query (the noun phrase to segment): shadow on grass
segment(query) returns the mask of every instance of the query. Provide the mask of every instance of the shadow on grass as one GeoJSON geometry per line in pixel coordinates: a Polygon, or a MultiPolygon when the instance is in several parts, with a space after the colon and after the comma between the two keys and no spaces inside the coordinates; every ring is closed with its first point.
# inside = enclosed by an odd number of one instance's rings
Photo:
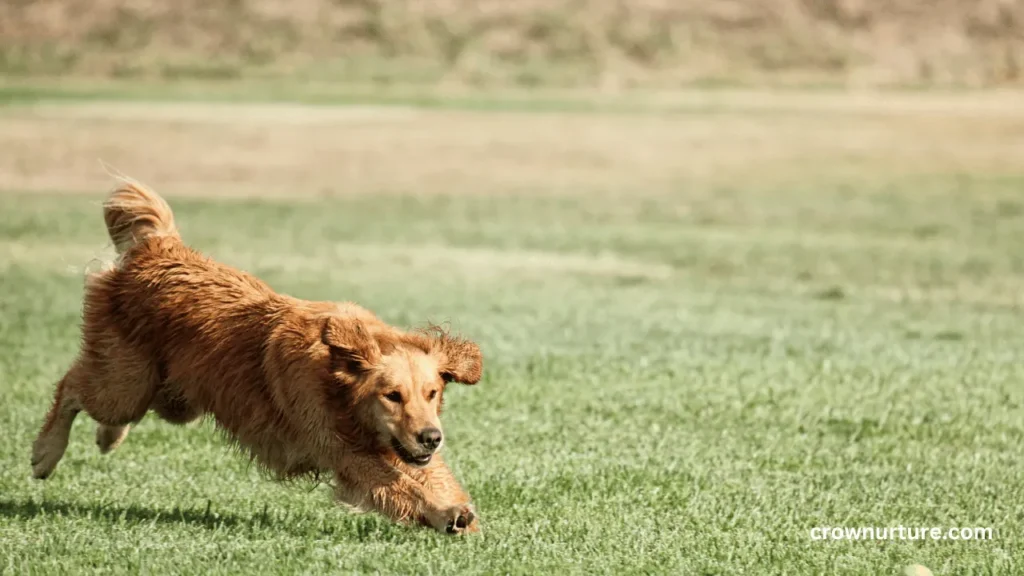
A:
{"type": "Polygon", "coordinates": [[[296,537],[329,537],[336,539],[356,541],[401,539],[403,530],[409,529],[391,525],[380,518],[370,514],[350,515],[344,516],[338,523],[328,526],[318,525],[293,518],[281,518],[266,512],[247,517],[231,513],[213,512],[209,501],[205,510],[176,507],[172,509],[159,509],[136,505],[88,504],[48,500],[44,501],[0,499],[0,517],[25,520],[48,516],[76,517],[111,523],[121,523],[134,525],[153,524],[194,526],[209,530],[229,530],[245,532],[265,531],[274,532],[283,532],[296,537]]]}

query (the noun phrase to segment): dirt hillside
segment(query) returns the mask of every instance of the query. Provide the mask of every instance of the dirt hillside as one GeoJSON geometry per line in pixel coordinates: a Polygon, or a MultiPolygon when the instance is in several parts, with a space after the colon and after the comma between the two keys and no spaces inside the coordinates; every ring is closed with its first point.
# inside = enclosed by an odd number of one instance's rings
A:
{"type": "Polygon", "coordinates": [[[395,0],[6,0],[0,3],[0,73],[7,76],[72,74],[97,77],[227,78],[247,76],[412,83],[449,82],[494,85],[594,86],[609,89],[634,86],[661,87],[715,83],[875,86],[983,86],[1020,84],[1024,62],[1024,0],[432,0],[426,3],[395,0]]]}

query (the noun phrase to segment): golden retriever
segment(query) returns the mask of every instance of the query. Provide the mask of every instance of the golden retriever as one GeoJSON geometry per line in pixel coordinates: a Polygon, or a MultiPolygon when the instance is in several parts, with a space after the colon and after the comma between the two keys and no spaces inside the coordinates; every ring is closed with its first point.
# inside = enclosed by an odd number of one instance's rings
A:
{"type": "Polygon", "coordinates": [[[33,476],[47,479],[65,452],[73,419],[83,410],[98,422],[96,441],[102,454],[111,451],[124,440],[130,427],[151,410],[167,421],[181,425],[207,414],[262,466],[282,478],[326,474],[332,476],[336,499],[359,509],[374,510],[402,523],[421,523],[452,535],[480,530],[470,499],[438,454],[444,439],[439,418],[446,383],[476,384],[482,376],[482,356],[478,345],[438,329],[403,331],[386,324],[369,311],[353,303],[310,302],[282,295],[251,275],[209,259],[183,244],[167,202],[142,185],[125,178],[104,203],[104,220],[120,258],[110,269],[91,275],[86,281],[81,352],[57,386],[53,403],[32,449],[33,476]]]}

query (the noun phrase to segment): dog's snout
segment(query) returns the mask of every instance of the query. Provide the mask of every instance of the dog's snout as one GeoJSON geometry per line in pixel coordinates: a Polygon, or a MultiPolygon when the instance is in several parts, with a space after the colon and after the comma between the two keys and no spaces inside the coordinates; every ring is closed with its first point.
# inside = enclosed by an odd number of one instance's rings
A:
{"type": "Polygon", "coordinates": [[[420,431],[417,437],[418,442],[425,448],[431,450],[435,450],[440,444],[442,440],[442,432],[438,428],[430,427],[420,431]]]}

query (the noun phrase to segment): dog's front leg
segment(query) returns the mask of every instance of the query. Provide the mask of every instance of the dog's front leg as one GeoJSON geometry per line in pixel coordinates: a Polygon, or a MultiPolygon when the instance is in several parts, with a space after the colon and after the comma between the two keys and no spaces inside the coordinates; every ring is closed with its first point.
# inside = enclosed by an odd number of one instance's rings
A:
{"type": "Polygon", "coordinates": [[[441,502],[448,506],[467,506],[473,518],[466,528],[466,532],[479,532],[479,523],[469,495],[462,487],[442,458],[440,454],[436,454],[429,465],[421,469],[412,469],[411,475],[427,487],[430,492],[441,502]]]}
{"type": "Polygon", "coordinates": [[[469,504],[450,503],[438,497],[425,485],[378,457],[352,454],[345,457],[342,465],[337,468],[335,494],[340,501],[361,509],[372,509],[398,522],[421,522],[439,531],[451,534],[461,534],[474,524],[475,516],[469,504]]]}

